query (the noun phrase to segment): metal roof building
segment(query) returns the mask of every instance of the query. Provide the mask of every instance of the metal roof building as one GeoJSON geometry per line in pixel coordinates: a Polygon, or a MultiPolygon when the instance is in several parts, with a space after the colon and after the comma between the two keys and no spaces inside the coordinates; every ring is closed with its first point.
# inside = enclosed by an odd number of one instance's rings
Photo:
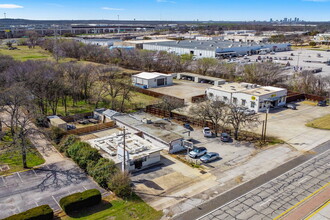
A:
{"type": "Polygon", "coordinates": [[[217,57],[221,57],[225,58],[231,56],[245,55],[254,54],[258,54],[261,50],[276,51],[284,51],[291,50],[291,45],[288,43],[265,43],[245,42],[241,42],[225,41],[216,37],[211,40],[204,40],[198,41],[194,40],[174,41],[161,42],[153,43],[143,43],[143,49],[150,50],[162,51],[166,51],[170,53],[174,53],[179,55],[184,54],[191,54],[198,58],[211,57],[215,58],[217,57]]]}

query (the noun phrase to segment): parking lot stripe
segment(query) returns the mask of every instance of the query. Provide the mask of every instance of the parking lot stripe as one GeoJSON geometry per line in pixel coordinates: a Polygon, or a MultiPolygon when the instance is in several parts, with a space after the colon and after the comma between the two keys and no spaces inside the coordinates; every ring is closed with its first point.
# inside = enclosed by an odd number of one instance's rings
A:
{"type": "Polygon", "coordinates": [[[39,206],[37,202],[35,201],[34,201],[37,207],[38,206],[39,206]]]}
{"type": "Polygon", "coordinates": [[[52,196],[53,199],[59,207],[60,208],[61,208],[59,204],[56,199],[55,199],[53,195],[52,196]]]}
{"type": "Polygon", "coordinates": [[[32,169],[32,170],[36,176],[38,176],[34,169],[32,169]]]}
{"type": "Polygon", "coordinates": [[[3,181],[5,186],[7,186],[6,182],[3,176],[1,176],[2,180],[3,181]]]}
{"type": "Polygon", "coordinates": [[[86,190],[88,189],[84,186],[82,187],[86,190]]]}
{"type": "Polygon", "coordinates": [[[23,183],[23,181],[19,173],[17,172],[16,172],[21,182],[23,183]]]}

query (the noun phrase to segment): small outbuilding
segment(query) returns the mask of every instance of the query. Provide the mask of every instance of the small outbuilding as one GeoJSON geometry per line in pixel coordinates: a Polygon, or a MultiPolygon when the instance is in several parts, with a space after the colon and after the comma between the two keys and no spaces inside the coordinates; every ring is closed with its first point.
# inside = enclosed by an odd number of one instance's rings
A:
{"type": "Polygon", "coordinates": [[[67,122],[66,122],[59,117],[55,115],[53,116],[48,116],[47,119],[48,119],[51,126],[56,127],[57,127],[66,131],[67,129],[67,122]]]}
{"type": "Polygon", "coordinates": [[[132,79],[133,85],[146,89],[151,88],[159,87],[164,86],[168,86],[173,85],[173,76],[170,74],[166,74],[155,72],[142,72],[138,74],[132,76],[132,79]]]}

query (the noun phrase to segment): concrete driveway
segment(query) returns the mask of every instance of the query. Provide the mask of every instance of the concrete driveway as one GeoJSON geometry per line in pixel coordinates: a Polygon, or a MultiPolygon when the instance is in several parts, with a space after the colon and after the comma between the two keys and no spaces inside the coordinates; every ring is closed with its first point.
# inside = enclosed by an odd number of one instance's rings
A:
{"type": "MultiPolygon", "coordinates": [[[[312,128],[305,126],[306,123],[315,119],[323,116],[330,113],[330,106],[324,107],[312,106],[307,104],[297,103],[297,110],[287,109],[283,108],[271,110],[269,117],[267,129],[267,134],[272,136],[277,137],[283,140],[295,148],[300,151],[306,151],[310,150],[319,145],[329,140],[330,140],[330,131],[312,128]]],[[[265,113],[259,115],[263,121],[265,117],[265,113]]],[[[261,133],[261,127],[260,125],[257,132],[261,133]]]]}

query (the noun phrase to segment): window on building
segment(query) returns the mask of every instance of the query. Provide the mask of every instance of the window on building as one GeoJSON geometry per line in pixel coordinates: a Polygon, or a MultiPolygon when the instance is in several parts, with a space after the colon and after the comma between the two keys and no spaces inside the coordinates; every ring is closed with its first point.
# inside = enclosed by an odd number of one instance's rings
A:
{"type": "Polygon", "coordinates": [[[223,100],[226,101],[228,101],[228,98],[225,96],[223,96],[223,100]]]}
{"type": "Polygon", "coordinates": [[[263,108],[264,103],[262,102],[259,103],[259,108],[263,108]]]}
{"type": "Polygon", "coordinates": [[[209,93],[209,97],[213,97],[215,95],[213,93],[209,93]]]}
{"type": "Polygon", "coordinates": [[[237,98],[235,96],[233,99],[233,103],[236,104],[237,104],[237,98]]]}
{"type": "Polygon", "coordinates": [[[246,100],[242,99],[241,102],[242,100],[242,106],[245,106],[246,104],[246,100]]]}
{"type": "Polygon", "coordinates": [[[251,101],[251,108],[255,108],[255,104],[257,103],[251,101]]]}

